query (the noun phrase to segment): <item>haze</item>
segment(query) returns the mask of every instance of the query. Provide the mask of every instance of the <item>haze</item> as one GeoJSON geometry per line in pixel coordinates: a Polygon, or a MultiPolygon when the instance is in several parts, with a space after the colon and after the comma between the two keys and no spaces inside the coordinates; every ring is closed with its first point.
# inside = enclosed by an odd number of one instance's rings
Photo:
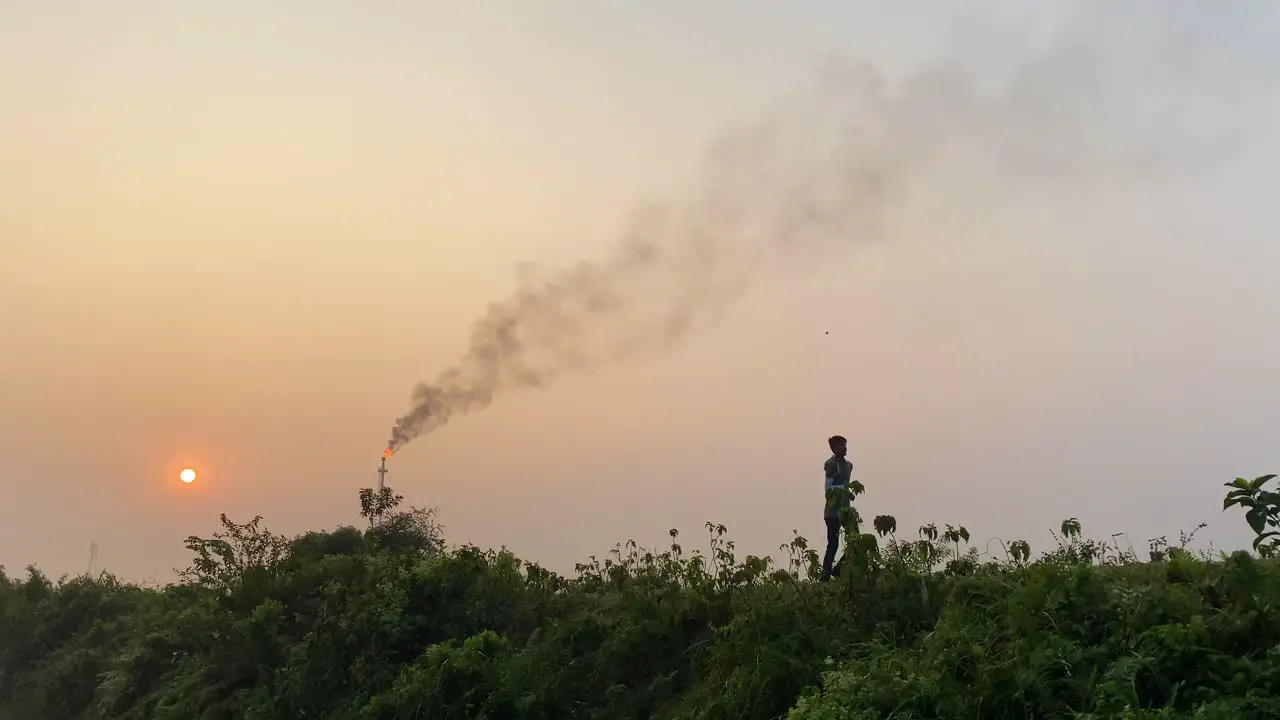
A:
{"type": "Polygon", "coordinates": [[[450,366],[466,349],[471,322],[515,287],[522,262],[553,268],[605,255],[638,202],[682,198],[712,141],[829,71],[832,54],[869,62],[893,82],[953,56],[979,79],[1015,76],[1032,88],[1008,133],[1027,151],[994,164],[960,154],[935,164],[892,209],[892,233],[837,256],[761,270],[740,303],[674,349],[513,393],[410,444],[392,460],[388,482],[412,504],[438,506],[450,541],[502,546],[560,570],[629,538],[658,545],[672,526],[695,535],[707,519],[726,524],[743,552],[772,553],[793,531],[820,537],[821,465],[828,434],[848,435],[865,517],[890,512],[906,530],[925,522],[965,524],[978,540],[1025,537],[1041,550],[1062,518],[1077,516],[1093,538],[1126,532],[1132,544],[1211,522],[1199,540],[1227,547],[1247,543],[1241,518],[1220,513],[1223,481],[1277,470],[1273,436],[1280,414],[1276,224],[1273,207],[1276,52],[1267,49],[1280,9],[1267,2],[976,3],[758,2],[536,3],[279,3],[9,2],[0,8],[0,562],[12,570],[32,561],[52,573],[84,571],[94,541],[100,565],[132,579],[165,579],[186,560],[181,539],[214,530],[220,512],[289,533],[356,522],[356,489],[372,485],[389,424],[406,410],[412,385],[450,366]],[[1058,64],[1023,65],[1038,47],[1059,48],[1058,64]],[[197,483],[177,481],[185,466],[199,469],[197,483]]]}

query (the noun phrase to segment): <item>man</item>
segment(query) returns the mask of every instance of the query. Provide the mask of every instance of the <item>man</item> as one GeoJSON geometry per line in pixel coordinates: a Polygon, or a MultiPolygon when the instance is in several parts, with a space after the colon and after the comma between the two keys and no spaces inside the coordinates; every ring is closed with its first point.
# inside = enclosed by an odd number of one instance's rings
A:
{"type": "Polygon", "coordinates": [[[824,516],[827,533],[827,542],[822,568],[821,581],[827,582],[833,574],[833,565],[844,525],[851,516],[852,496],[850,492],[852,465],[846,458],[847,452],[847,440],[842,436],[836,435],[829,438],[828,442],[832,455],[824,464],[826,502],[824,516]]]}

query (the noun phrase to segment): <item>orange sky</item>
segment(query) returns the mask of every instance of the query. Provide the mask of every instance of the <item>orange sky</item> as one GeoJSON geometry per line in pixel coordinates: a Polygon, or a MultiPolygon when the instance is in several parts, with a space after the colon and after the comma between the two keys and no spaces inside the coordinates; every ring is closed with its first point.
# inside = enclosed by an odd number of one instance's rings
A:
{"type": "MultiPolygon", "coordinates": [[[[572,4],[391,3],[382,5],[226,2],[196,12],[157,2],[18,2],[0,8],[0,563],[13,570],[33,561],[55,573],[81,571],[96,540],[101,564],[134,579],[164,577],[185,561],[182,538],[214,529],[220,511],[291,533],[356,521],[356,488],[370,485],[392,420],[407,408],[409,389],[457,359],[474,316],[513,287],[518,262],[558,265],[605,254],[637,200],[680,196],[709,140],[812,76],[813,61],[832,49],[857,52],[894,76],[948,47],[980,45],[978,28],[1022,38],[1058,20],[1001,2],[947,17],[918,4],[817,3],[789,14],[768,2],[585,10],[572,4]],[[202,471],[191,487],[176,482],[186,464],[202,471]]],[[[627,538],[659,544],[670,526],[698,534],[705,519],[725,523],[746,552],[771,552],[796,529],[817,538],[824,437],[843,432],[868,493],[863,514],[896,513],[901,528],[929,521],[966,523],[978,538],[1027,536],[1043,548],[1046,529],[1073,514],[1095,535],[1129,531],[1135,544],[1209,520],[1219,541],[1238,544],[1240,519],[1219,517],[1222,481],[1275,470],[1277,326],[1275,219],[1267,203],[1276,146],[1257,137],[1236,164],[1181,174],[1154,170],[1134,179],[1021,181],[954,157],[917,178],[887,240],[823,265],[768,273],[725,322],[674,352],[506,398],[412,444],[392,460],[389,482],[414,504],[439,506],[450,540],[508,547],[560,569],[627,538]]],[[[1270,95],[1233,70],[1259,61],[1241,41],[1205,60],[1259,114],[1270,95]]],[[[1113,88],[1080,127],[1152,106],[1141,94],[1175,71],[1152,62],[1154,85],[1113,88]]],[[[1194,96],[1178,112],[1219,122],[1207,100],[1194,96]]],[[[1215,38],[1260,26],[1250,17],[1214,24],[1215,38]]],[[[1042,88],[1048,98],[1081,90],[1064,82],[1042,88]]],[[[1130,31],[1155,11],[1132,5],[1130,31]]],[[[1174,3],[1168,17],[1194,14],[1174,3]]]]}

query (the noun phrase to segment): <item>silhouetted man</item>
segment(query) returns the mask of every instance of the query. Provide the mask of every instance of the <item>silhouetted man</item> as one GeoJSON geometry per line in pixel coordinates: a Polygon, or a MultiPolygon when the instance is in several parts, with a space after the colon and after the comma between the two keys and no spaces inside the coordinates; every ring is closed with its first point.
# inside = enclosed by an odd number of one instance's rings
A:
{"type": "Polygon", "coordinates": [[[833,574],[833,566],[841,535],[846,519],[850,517],[852,497],[850,487],[852,464],[846,459],[847,451],[847,440],[842,436],[837,435],[829,438],[828,442],[832,455],[824,464],[825,478],[824,488],[826,497],[824,516],[827,534],[826,550],[823,561],[821,581],[826,582],[833,574]]]}

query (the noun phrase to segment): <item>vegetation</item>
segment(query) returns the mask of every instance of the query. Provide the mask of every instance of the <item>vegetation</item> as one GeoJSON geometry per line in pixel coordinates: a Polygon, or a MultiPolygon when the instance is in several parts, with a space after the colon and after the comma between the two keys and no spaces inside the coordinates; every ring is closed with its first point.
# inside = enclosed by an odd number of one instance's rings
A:
{"type": "Polygon", "coordinates": [[[194,560],[178,582],[161,589],[139,588],[106,575],[52,581],[32,567],[23,578],[0,573],[0,717],[14,719],[114,718],[203,720],[457,718],[865,719],[886,718],[1259,718],[1280,716],[1280,569],[1272,559],[1280,545],[1280,495],[1266,489],[1273,476],[1232,482],[1223,509],[1240,506],[1257,536],[1253,553],[1194,554],[1181,542],[1154,541],[1143,559],[1115,544],[1084,540],[1078,520],[1063,522],[1057,547],[1034,558],[1028,542],[1009,542],[996,559],[976,552],[963,526],[926,527],[901,540],[893,517],[876,517],[865,534],[855,513],[849,517],[843,572],[831,583],[817,583],[818,555],[799,535],[784,547],[784,567],[756,557],[738,558],[723,526],[708,524],[709,548],[687,553],[674,530],[668,550],[653,553],[629,543],[563,577],[503,552],[445,545],[433,510],[400,509],[401,498],[388,491],[360,493],[366,525],[287,538],[225,518],[214,537],[187,539],[194,560]]]}

